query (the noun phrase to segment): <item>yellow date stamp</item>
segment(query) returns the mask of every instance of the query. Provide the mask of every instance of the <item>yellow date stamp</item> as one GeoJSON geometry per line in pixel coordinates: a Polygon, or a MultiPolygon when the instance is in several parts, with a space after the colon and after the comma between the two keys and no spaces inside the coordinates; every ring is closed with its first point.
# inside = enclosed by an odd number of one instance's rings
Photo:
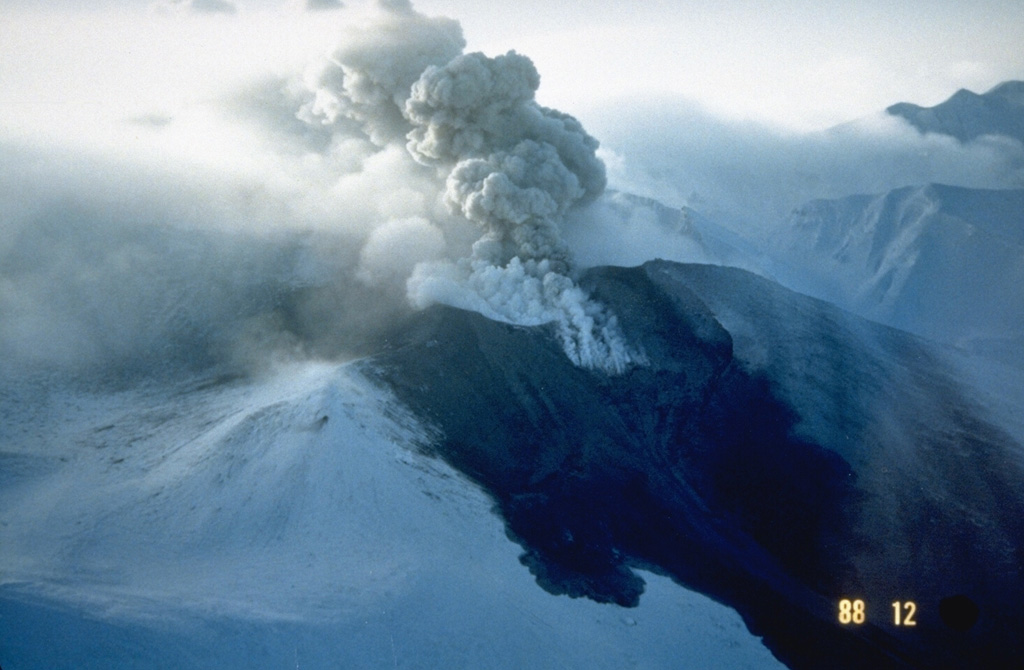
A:
{"type": "MultiPolygon", "coordinates": [[[[838,623],[844,626],[865,624],[868,620],[868,610],[866,602],[859,598],[843,598],[838,601],[837,617],[838,623]]],[[[895,601],[891,603],[892,615],[891,623],[898,627],[913,627],[917,625],[917,604],[913,601],[908,600],[904,601],[895,601]]]]}

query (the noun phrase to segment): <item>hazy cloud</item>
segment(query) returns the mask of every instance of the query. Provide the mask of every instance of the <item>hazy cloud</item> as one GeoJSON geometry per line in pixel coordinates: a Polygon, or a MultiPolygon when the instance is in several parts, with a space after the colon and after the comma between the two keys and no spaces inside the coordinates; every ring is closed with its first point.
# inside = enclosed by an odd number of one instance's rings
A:
{"type": "Polygon", "coordinates": [[[591,114],[590,123],[603,137],[612,185],[678,205],[687,204],[699,211],[736,223],[755,235],[787,217],[793,209],[812,199],[841,197],[861,193],[882,193],[907,185],[941,183],[979,188],[1008,188],[1024,186],[1024,147],[1008,138],[985,137],[963,145],[947,135],[923,135],[899,119],[881,115],[820,132],[802,134],[785,132],[754,124],[723,121],[681,101],[642,102],[630,101],[591,114]]]}
{"type": "Polygon", "coordinates": [[[226,0],[164,0],[157,5],[158,10],[177,12],[189,12],[199,14],[233,14],[237,13],[237,6],[233,3],[226,0]]]}
{"type": "MultiPolygon", "coordinates": [[[[417,262],[437,259],[445,250],[444,235],[425,219],[439,209],[428,197],[441,187],[428,172],[429,189],[416,182],[425,170],[406,157],[404,163],[419,175],[396,169],[392,153],[367,156],[351,174],[325,182],[304,179],[300,190],[274,183],[283,177],[300,177],[303,160],[281,155],[280,172],[263,174],[259,179],[197,171],[188,164],[164,161],[162,165],[90,158],[72,152],[23,150],[0,144],[0,198],[5,210],[0,226],[0,375],[21,374],[27,369],[149,375],[215,365],[246,371],[282,355],[345,356],[372,349],[383,331],[410,313],[403,284],[417,262]]],[[[325,159],[320,167],[331,171],[337,164],[325,159]]]]}
{"type": "Polygon", "coordinates": [[[345,5],[339,0],[304,0],[304,6],[307,11],[319,11],[341,9],[345,5]]]}

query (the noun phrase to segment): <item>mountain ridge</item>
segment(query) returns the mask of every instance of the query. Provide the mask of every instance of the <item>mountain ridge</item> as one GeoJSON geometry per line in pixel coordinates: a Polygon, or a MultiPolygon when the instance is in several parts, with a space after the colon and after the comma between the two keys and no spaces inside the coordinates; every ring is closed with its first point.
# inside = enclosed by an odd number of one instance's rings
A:
{"type": "Polygon", "coordinates": [[[1024,528],[987,503],[954,498],[928,477],[936,468],[976,491],[978,476],[1005,493],[999,504],[1023,511],[1021,486],[1005,481],[1021,469],[1006,459],[1013,440],[976,417],[963,393],[913,336],[869,323],[788,291],[740,270],[652,261],[638,268],[597,268],[585,274],[580,283],[618,315],[623,332],[646,351],[649,363],[613,377],[573,367],[558,350],[551,332],[489,321],[476,314],[445,307],[432,307],[384,353],[367,360],[367,373],[382,382],[417,415],[433,423],[442,437],[429,449],[489,491],[537,582],[550,592],[633,606],[644,588],[631,569],[636,566],[663,572],[738,609],[775,654],[792,667],[930,667],[951,653],[966,668],[980,652],[998,661],[1016,652],[1004,622],[989,622],[986,646],[946,638],[930,612],[928,626],[912,637],[877,625],[850,632],[834,626],[834,597],[855,585],[881,599],[892,571],[905,577],[903,587],[938,595],[961,579],[945,573],[942,562],[909,571],[906,542],[946,555],[940,544],[950,537],[976,545],[975,556],[960,557],[965,575],[986,571],[989,584],[973,595],[1010,619],[1014,606],[1002,597],[1019,586],[995,550],[1007,536],[1021,550],[1024,528]],[[843,342],[846,354],[797,363],[807,355],[781,347],[792,372],[784,383],[775,367],[758,367],[742,323],[725,328],[719,314],[765,308],[757,297],[768,299],[764,323],[790,311],[811,340],[843,342]],[[902,500],[909,517],[893,521],[876,500],[892,487],[901,452],[909,448],[921,462],[903,475],[926,483],[924,500],[902,500]],[[988,455],[981,474],[961,475],[944,455],[949,430],[971,436],[959,449],[988,455]],[[920,444],[886,437],[886,417],[874,403],[879,395],[912,398],[915,411],[893,416],[905,424],[895,435],[919,435],[920,444]],[[976,513],[992,518],[994,536],[980,535],[955,514],[955,505],[983,506],[976,513]],[[864,413],[841,421],[827,411],[816,413],[807,397],[837,400],[816,405],[864,413]],[[930,536],[918,514],[930,514],[945,532],[930,536]],[[941,432],[920,429],[916,423],[920,414],[932,415],[941,432]],[[725,288],[734,296],[714,309],[707,302],[725,288]],[[910,367],[910,376],[879,374],[891,366],[910,367]],[[876,472],[878,462],[891,464],[890,474],[876,472]],[[850,378],[862,378],[854,392],[846,389],[850,378]]]}
{"type": "Polygon", "coordinates": [[[785,272],[787,284],[867,317],[933,339],[962,346],[989,338],[1019,338],[1024,331],[1024,312],[1015,296],[1024,275],[1024,189],[1008,190],[975,189],[938,184],[903,187],[881,194],[814,200],[797,209],[774,241],[776,257],[793,267],[785,272]]]}
{"type": "Polygon", "coordinates": [[[1024,81],[1011,80],[999,84],[983,94],[978,94],[966,89],[960,89],[946,100],[932,107],[924,107],[908,102],[895,103],[884,110],[890,115],[902,118],[923,133],[936,133],[949,135],[964,143],[985,135],[1004,135],[1024,143],[1024,81]]]}

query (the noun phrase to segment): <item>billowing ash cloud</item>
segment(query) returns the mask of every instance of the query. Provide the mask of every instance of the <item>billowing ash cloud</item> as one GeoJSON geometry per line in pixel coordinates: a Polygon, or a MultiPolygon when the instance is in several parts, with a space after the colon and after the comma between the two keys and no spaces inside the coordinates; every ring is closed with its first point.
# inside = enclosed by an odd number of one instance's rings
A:
{"type": "Polygon", "coordinates": [[[614,316],[592,299],[572,280],[572,260],[558,228],[569,209],[598,197],[605,187],[605,167],[596,154],[598,144],[573,117],[538,105],[534,96],[541,80],[531,60],[514,52],[492,58],[479,53],[461,54],[464,43],[457,23],[417,15],[407,2],[381,3],[377,24],[348,39],[311,78],[315,94],[298,115],[307,122],[330,127],[338,135],[358,128],[378,147],[403,142],[412,158],[444,179],[443,200],[451,213],[478,226],[479,237],[464,258],[417,263],[408,284],[409,299],[417,308],[438,302],[475,310],[490,317],[518,324],[554,323],[568,356],[579,365],[617,373],[643,358],[626,344],[614,316]]]}
{"type": "Polygon", "coordinates": [[[403,141],[411,128],[401,112],[412,86],[426,68],[432,65],[443,65],[462,52],[465,42],[459,22],[441,17],[426,17],[414,11],[408,1],[377,2],[378,11],[373,17],[350,27],[341,37],[340,44],[321,65],[310,73],[307,83],[314,92],[314,98],[303,106],[298,116],[310,124],[329,126],[335,133],[350,134],[365,133],[378,146],[403,141]]]}
{"type": "MultiPolygon", "coordinates": [[[[72,143],[60,150],[0,143],[0,375],[20,377],[25,370],[52,369],[84,374],[154,374],[221,366],[255,371],[283,357],[363,355],[415,309],[439,302],[475,310],[491,318],[524,325],[548,324],[575,363],[615,373],[643,359],[626,344],[614,317],[575,282],[573,263],[559,229],[569,215],[582,219],[580,206],[597,197],[605,186],[604,164],[596,157],[597,142],[573,118],[535,103],[539,75],[527,57],[511,53],[494,58],[462,53],[465,43],[457,21],[420,15],[404,0],[392,0],[337,12],[346,25],[336,48],[308,71],[290,78],[264,77],[211,102],[186,106],[170,115],[160,108],[125,119],[114,155],[72,143]]],[[[181,10],[212,4],[180,0],[169,4],[181,10]]]]}
{"type": "Polygon", "coordinates": [[[604,166],[595,154],[598,144],[573,117],[537,105],[533,99],[540,78],[530,59],[512,52],[492,59],[478,53],[460,56],[441,68],[431,67],[417,81],[405,106],[405,115],[414,125],[407,142],[410,153],[419,161],[448,171],[445,198],[450,207],[485,230],[489,260],[499,265],[514,259],[550,261],[553,270],[565,272],[569,268],[568,256],[555,225],[575,203],[595,198],[605,187],[604,166]]]}

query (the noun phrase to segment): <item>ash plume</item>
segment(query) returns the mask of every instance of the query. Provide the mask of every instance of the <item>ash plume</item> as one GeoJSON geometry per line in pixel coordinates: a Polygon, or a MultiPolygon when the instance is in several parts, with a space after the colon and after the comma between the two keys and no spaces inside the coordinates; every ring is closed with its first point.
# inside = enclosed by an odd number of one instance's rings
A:
{"type": "Polygon", "coordinates": [[[340,135],[365,134],[378,147],[403,140],[411,129],[402,112],[411,87],[428,66],[445,64],[462,52],[465,42],[459,22],[443,17],[427,17],[414,11],[408,1],[378,1],[375,14],[347,28],[332,53],[310,73],[308,84],[315,96],[300,109],[299,117],[312,125],[323,125],[340,135]]]}
{"type": "MultiPolygon", "coordinates": [[[[494,58],[464,53],[465,41],[458,21],[419,14],[404,0],[379,0],[370,8],[343,7],[329,14],[342,26],[333,48],[301,74],[247,74],[245,81],[216,83],[214,98],[172,110],[156,107],[122,119],[105,117],[101,144],[74,137],[62,149],[0,141],[0,307],[0,377],[32,369],[127,377],[215,367],[257,372],[280,358],[357,356],[368,352],[414,309],[440,302],[472,310],[508,323],[550,326],[574,363],[614,373],[644,359],[626,343],[613,314],[575,283],[574,264],[559,228],[570,213],[582,219],[581,206],[598,197],[605,187],[605,167],[595,154],[599,143],[572,117],[536,104],[539,75],[530,59],[512,52],[494,58]]],[[[175,24],[186,35],[210,22],[190,13],[175,24]]],[[[190,86],[206,86],[213,74],[199,70],[190,86]]],[[[244,12],[231,20],[246,24],[244,12]]]]}
{"type": "Polygon", "coordinates": [[[491,318],[522,325],[553,323],[568,356],[578,365],[618,374],[644,358],[624,340],[614,315],[580,288],[573,279],[573,262],[558,228],[568,211],[601,195],[606,183],[604,164],[596,155],[598,144],[574,117],[539,105],[534,98],[541,79],[531,60],[513,51],[493,58],[480,53],[461,54],[464,45],[458,23],[417,14],[407,2],[381,2],[375,27],[347,41],[315,76],[315,96],[300,112],[300,118],[345,132],[354,125],[378,147],[403,141],[410,156],[419,164],[433,169],[443,184],[440,195],[450,214],[476,225],[477,237],[465,256],[417,263],[407,284],[409,302],[420,308],[436,302],[478,311],[491,318]]]}

